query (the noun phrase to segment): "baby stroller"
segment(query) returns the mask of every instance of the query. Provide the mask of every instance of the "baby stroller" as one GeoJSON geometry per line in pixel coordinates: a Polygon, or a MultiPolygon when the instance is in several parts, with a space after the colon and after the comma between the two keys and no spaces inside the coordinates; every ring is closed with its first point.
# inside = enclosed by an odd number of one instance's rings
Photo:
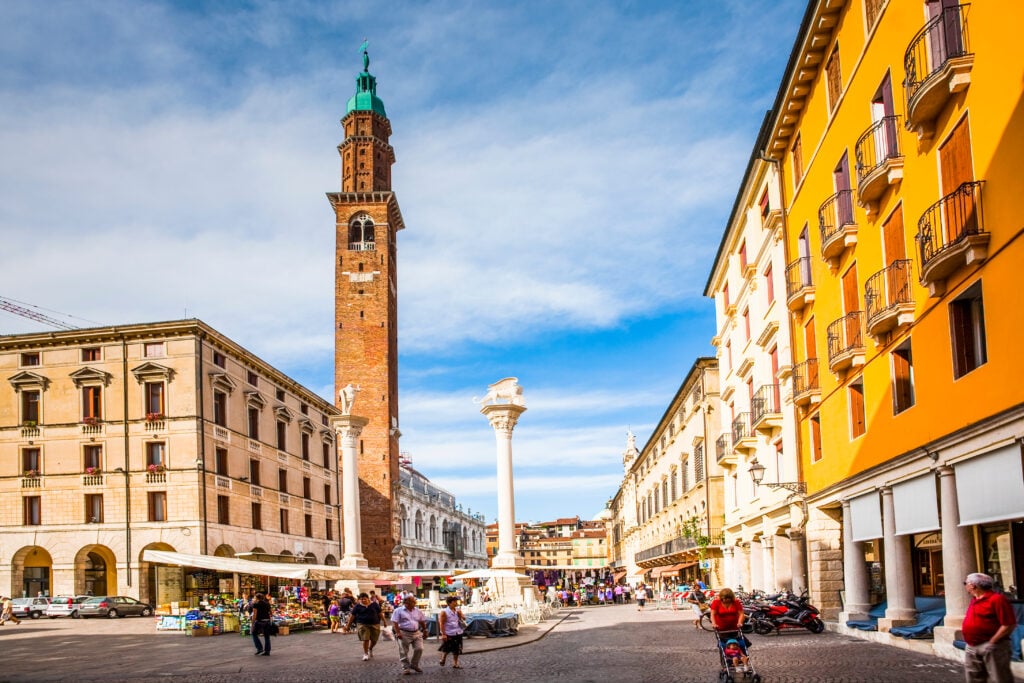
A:
{"type": "Polygon", "coordinates": [[[715,637],[716,647],[720,657],[721,669],[719,673],[719,683],[736,683],[736,681],[748,681],[752,683],[761,683],[761,678],[750,661],[747,650],[749,642],[740,631],[721,631],[715,630],[715,637]]]}

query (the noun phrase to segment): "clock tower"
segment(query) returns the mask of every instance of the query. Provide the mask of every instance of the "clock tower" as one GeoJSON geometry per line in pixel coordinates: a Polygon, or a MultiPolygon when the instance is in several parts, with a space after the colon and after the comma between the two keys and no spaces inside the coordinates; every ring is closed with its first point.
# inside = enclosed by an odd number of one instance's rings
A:
{"type": "Polygon", "coordinates": [[[335,403],[339,404],[338,392],[349,383],[361,389],[353,413],[369,419],[357,442],[362,551],[371,567],[392,568],[400,537],[396,506],[399,481],[397,350],[397,305],[396,236],[404,226],[396,196],[391,190],[391,168],[396,159],[389,141],[391,126],[382,101],[376,95],[376,78],[368,72],[369,58],[365,42],[363,46],[363,71],[356,76],[356,93],[348,102],[342,122],[345,138],[338,148],[341,159],[341,191],[327,194],[336,216],[335,295],[335,403]]]}

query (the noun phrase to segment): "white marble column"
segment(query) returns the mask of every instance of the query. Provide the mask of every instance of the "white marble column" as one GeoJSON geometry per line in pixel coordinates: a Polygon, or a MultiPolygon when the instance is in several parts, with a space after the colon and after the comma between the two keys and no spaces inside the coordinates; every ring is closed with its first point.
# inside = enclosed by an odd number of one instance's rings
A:
{"type": "Polygon", "coordinates": [[[770,535],[764,535],[761,540],[763,568],[763,579],[764,589],[773,593],[777,591],[779,587],[777,584],[775,566],[775,549],[774,536],[770,535]]]}
{"type": "Polygon", "coordinates": [[[364,568],[368,567],[368,562],[362,552],[359,492],[358,459],[357,448],[359,435],[368,422],[368,418],[345,415],[333,418],[333,424],[338,435],[341,448],[341,458],[344,554],[339,566],[345,567],[364,568]]]}
{"type": "Polygon", "coordinates": [[[871,606],[870,602],[869,581],[866,563],[865,564],[863,542],[851,540],[853,535],[850,502],[847,500],[842,503],[843,572],[845,596],[843,610],[839,618],[841,624],[845,624],[847,620],[861,620],[866,618],[871,606]]]}
{"type": "Polygon", "coordinates": [[[787,533],[790,543],[791,591],[799,595],[808,590],[806,570],[806,534],[803,528],[790,528],[787,533]]]}
{"type": "Polygon", "coordinates": [[[497,452],[497,484],[499,537],[497,553],[492,561],[492,567],[514,568],[525,566],[525,562],[517,553],[515,547],[515,524],[512,456],[512,434],[519,417],[527,408],[522,405],[507,403],[486,405],[481,408],[481,412],[486,416],[495,432],[497,452]]]}
{"type": "Polygon", "coordinates": [[[751,590],[757,589],[767,591],[771,589],[764,584],[763,563],[763,550],[761,540],[755,540],[750,543],[749,560],[751,590]]]}
{"type": "Polygon", "coordinates": [[[735,546],[727,545],[722,547],[723,559],[723,579],[726,586],[735,588],[739,583],[735,569],[735,546]]]}
{"type": "Polygon", "coordinates": [[[753,584],[750,569],[750,543],[743,545],[739,545],[736,549],[735,570],[736,586],[743,586],[745,590],[749,591],[756,588],[753,584]]]}
{"type": "Polygon", "coordinates": [[[893,495],[891,487],[883,487],[881,491],[882,503],[883,539],[887,606],[885,618],[879,620],[879,631],[886,631],[893,626],[903,625],[915,622],[917,613],[914,605],[913,573],[909,540],[908,536],[897,536],[895,530],[895,519],[893,495]]]}
{"type": "Polygon", "coordinates": [[[964,578],[970,573],[977,571],[975,560],[973,539],[970,528],[959,526],[960,521],[954,469],[944,465],[938,469],[940,488],[940,501],[942,544],[942,560],[945,588],[946,612],[943,627],[957,629],[962,625],[970,598],[961,585],[964,578]]]}

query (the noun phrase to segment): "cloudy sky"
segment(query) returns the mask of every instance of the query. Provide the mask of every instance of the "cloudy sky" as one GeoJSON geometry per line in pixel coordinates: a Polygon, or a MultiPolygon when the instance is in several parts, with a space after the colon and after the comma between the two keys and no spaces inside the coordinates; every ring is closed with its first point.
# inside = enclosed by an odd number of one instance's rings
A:
{"type": "MultiPolygon", "coordinates": [[[[393,127],[395,188],[407,227],[399,236],[399,331],[402,446],[418,469],[490,521],[496,517],[494,435],[472,399],[501,377],[518,376],[528,404],[513,437],[517,519],[536,520],[597,513],[617,489],[628,428],[644,443],[696,357],[713,354],[714,311],[702,290],[764,111],[771,105],[803,10],[802,0],[642,1],[194,2],[7,0],[0,4],[0,294],[81,327],[198,317],[325,397],[332,396],[334,215],[324,193],[340,189],[339,122],[361,66],[360,43],[369,38],[372,71],[393,127]]],[[[46,329],[36,323],[0,312],[0,335],[46,329]]]]}

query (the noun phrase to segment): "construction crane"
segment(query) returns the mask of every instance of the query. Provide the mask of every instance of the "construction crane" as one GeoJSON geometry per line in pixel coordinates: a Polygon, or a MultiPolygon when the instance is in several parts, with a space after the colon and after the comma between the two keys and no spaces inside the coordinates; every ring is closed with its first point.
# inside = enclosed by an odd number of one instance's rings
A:
{"type": "Polygon", "coordinates": [[[0,310],[5,311],[45,324],[67,330],[79,329],[77,327],[22,306],[6,298],[0,297],[0,310]]]}

